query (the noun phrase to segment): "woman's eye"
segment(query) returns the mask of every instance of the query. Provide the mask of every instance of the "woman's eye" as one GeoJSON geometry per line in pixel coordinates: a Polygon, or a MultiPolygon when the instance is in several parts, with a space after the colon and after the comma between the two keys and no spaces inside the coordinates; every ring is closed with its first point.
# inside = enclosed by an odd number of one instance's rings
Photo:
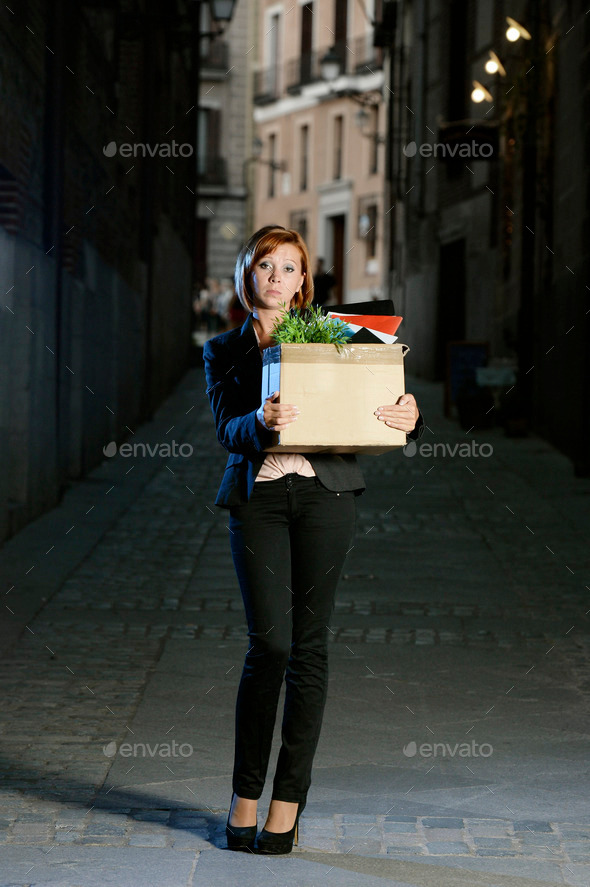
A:
{"type": "MultiPolygon", "coordinates": [[[[268,267],[271,265],[267,262],[263,262],[259,264],[261,268],[268,267]]],[[[293,271],[295,270],[294,268],[290,266],[286,266],[285,270],[289,271],[293,271]]]]}

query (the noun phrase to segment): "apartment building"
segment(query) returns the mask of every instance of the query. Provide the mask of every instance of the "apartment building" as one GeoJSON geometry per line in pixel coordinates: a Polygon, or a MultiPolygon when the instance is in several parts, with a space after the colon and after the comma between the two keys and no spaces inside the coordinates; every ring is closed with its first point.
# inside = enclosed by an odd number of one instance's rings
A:
{"type": "MultiPolygon", "coordinates": [[[[253,4],[241,1],[236,4],[234,15],[223,36],[205,36],[200,39],[201,62],[198,136],[199,140],[198,153],[199,196],[197,207],[197,222],[195,260],[195,279],[202,282],[209,276],[220,279],[232,277],[236,256],[245,237],[248,163],[253,137],[252,106],[252,84],[248,72],[250,57],[248,51],[252,45],[255,10],[253,4]]],[[[208,4],[203,3],[201,9],[201,34],[215,34],[208,4]]]]}
{"type": "Polygon", "coordinates": [[[320,256],[336,278],[334,301],[347,302],[383,296],[384,250],[384,216],[389,209],[384,203],[384,143],[385,139],[383,50],[373,46],[374,22],[380,15],[380,1],[325,0],[308,3],[260,0],[257,4],[255,73],[253,90],[255,134],[259,150],[254,179],[254,227],[274,223],[298,229],[307,242],[314,266],[320,256]]]}

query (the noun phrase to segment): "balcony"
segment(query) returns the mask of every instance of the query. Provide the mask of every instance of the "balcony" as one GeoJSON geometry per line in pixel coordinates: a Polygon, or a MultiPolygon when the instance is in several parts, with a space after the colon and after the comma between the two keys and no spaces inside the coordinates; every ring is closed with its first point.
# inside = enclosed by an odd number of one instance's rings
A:
{"type": "Polygon", "coordinates": [[[321,80],[321,75],[320,64],[321,54],[317,52],[311,52],[291,60],[286,63],[286,89],[288,93],[299,93],[301,86],[321,80]]]}
{"type": "Polygon", "coordinates": [[[222,187],[226,186],[228,181],[227,172],[227,164],[226,159],[221,157],[208,155],[204,157],[200,157],[198,163],[198,179],[200,188],[205,188],[208,186],[222,187]]]}
{"type": "Polygon", "coordinates": [[[229,44],[225,41],[217,39],[211,40],[210,39],[201,43],[201,68],[206,70],[227,72],[230,66],[229,61],[229,44]]]}
{"type": "Polygon", "coordinates": [[[266,104],[277,100],[280,96],[279,84],[280,74],[280,67],[277,65],[255,72],[254,77],[254,100],[256,104],[266,104]]]}
{"type": "MultiPolygon", "coordinates": [[[[333,47],[340,60],[341,74],[356,75],[369,74],[383,68],[383,48],[372,46],[372,33],[355,38],[347,43],[338,43],[333,47]]],[[[289,94],[298,94],[305,85],[321,81],[321,61],[329,47],[324,47],[319,50],[304,54],[286,63],[284,74],[284,91],[289,94]]],[[[278,100],[282,95],[280,69],[278,65],[254,73],[254,100],[256,104],[265,104],[278,100]]]]}
{"type": "Polygon", "coordinates": [[[346,73],[359,75],[372,73],[383,68],[384,50],[380,47],[372,46],[373,34],[371,33],[356,38],[349,43],[350,49],[347,54],[348,62],[348,69],[346,73]]]}

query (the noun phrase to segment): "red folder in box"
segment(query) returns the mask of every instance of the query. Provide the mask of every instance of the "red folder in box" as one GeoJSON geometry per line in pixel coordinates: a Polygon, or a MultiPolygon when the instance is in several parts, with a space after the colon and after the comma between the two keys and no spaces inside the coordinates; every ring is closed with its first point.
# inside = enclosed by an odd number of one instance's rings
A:
{"type": "Polygon", "coordinates": [[[343,320],[355,333],[362,329],[366,329],[382,341],[388,344],[395,342],[397,338],[395,334],[402,320],[402,316],[388,315],[368,315],[370,314],[358,315],[343,314],[332,311],[328,311],[329,316],[343,320]]]}
{"type": "Polygon", "coordinates": [[[395,334],[403,318],[395,315],[394,302],[390,299],[371,299],[370,301],[327,305],[321,307],[324,313],[341,319],[348,324],[353,332],[352,337],[349,341],[353,344],[382,343],[390,344],[396,341],[397,337],[395,334]]]}

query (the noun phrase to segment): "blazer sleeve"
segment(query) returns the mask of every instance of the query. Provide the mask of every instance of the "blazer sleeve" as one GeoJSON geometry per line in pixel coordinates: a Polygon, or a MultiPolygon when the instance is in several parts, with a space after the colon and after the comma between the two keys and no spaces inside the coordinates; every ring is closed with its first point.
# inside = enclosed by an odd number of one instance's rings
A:
{"type": "Polygon", "coordinates": [[[203,355],[207,388],[206,390],[215,420],[217,437],[219,441],[228,452],[251,456],[262,451],[272,443],[272,433],[258,426],[256,422],[256,409],[245,413],[240,400],[238,388],[230,371],[234,369],[228,349],[218,343],[214,346],[209,340],[203,346],[203,355]]]}
{"type": "Polygon", "coordinates": [[[411,440],[417,440],[421,438],[424,433],[424,429],[425,425],[423,417],[421,412],[419,410],[419,416],[417,420],[416,424],[414,428],[411,432],[407,434],[407,438],[411,440]]]}

